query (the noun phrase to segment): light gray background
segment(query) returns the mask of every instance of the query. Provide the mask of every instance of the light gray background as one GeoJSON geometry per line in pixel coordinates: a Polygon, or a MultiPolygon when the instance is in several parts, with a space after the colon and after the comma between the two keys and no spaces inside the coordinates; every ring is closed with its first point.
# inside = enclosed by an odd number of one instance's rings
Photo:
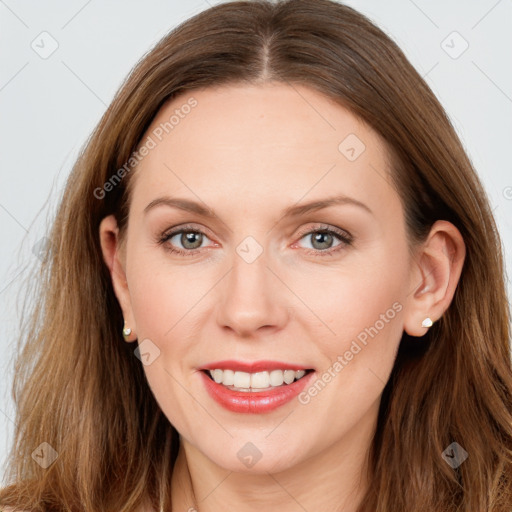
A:
{"type": "MultiPolygon", "coordinates": [[[[54,212],[65,179],[80,148],[103,113],[123,79],[138,59],[173,27],[194,14],[218,2],[206,1],[152,0],[148,1],[50,0],[45,2],[13,0],[0,0],[0,218],[1,234],[0,255],[0,416],[0,471],[4,467],[8,446],[12,439],[14,414],[11,397],[12,363],[19,316],[15,306],[17,292],[30,266],[38,261],[32,249],[46,233],[47,216],[54,212]],[[40,53],[51,50],[53,44],[59,47],[44,60],[31,46],[40,53]]],[[[396,41],[432,88],[449,114],[486,188],[504,242],[508,269],[512,268],[512,176],[510,160],[512,141],[512,29],[512,3],[508,0],[434,0],[351,0],[346,2],[371,18],[396,41]]],[[[512,289],[509,279],[508,289],[510,298],[512,289]]]]}

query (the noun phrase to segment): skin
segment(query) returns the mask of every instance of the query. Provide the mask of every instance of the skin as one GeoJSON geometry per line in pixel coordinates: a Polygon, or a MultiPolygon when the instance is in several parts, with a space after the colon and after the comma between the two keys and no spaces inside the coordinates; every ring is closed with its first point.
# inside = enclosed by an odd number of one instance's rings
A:
{"type": "Polygon", "coordinates": [[[403,331],[420,339],[428,330],[420,325],[427,316],[436,322],[450,304],[461,272],[465,250],[460,232],[447,221],[436,221],[425,243],[409,252],[401,200],[390,183],[387,147],[378,134],[336,103],[310,88],[283,84],[233,85],[192,91],[162,106],[146,136],[193,95],[199,104],[145,157],[136,170],[126,238],[121,241],[114,216],[105,217],[99,228],[103,252],[126,323],[134,331],[128,341],[149,339],[160,351],[160,356],[144,368],[151,389],[166,416],[180,433],[181,447],[172,480],[173,510],[234,511],[278,510],[282,512],[313,510],[354,512],[366,488],[366,457],[375,429],[381,394],[391,371],[403,331]],[[200,378],[199,367],[223,359],[287,361],[315,369],[318,378],[350,348],[352,341],[390,309],[396,313],[307,405],[295,400],[267,414],[244,414],[227,411],[209,397],[200,378]],[[337,205],[291,217],[283,217],[284,208],[342,194],[365,203],[373,213],[351,204],[337,205]],[[194,200],[216,212],[213,219],[160,204],[144,214],[148,203],[164,195],[194,200]],[[188,224],[206,234],[188,243],[178,235],[161,245],[156,239],[167,230],[188,224]],[[365,144],[365,150],[352,162],[337,147],[351,133],[365,144]],[[264,251],[250,264],[235,249],[248,235],[254,238],[264,251]],[[252,468],[245,467],[236,454],[248,441],[257,447],[262,457],[252,468]],[[354,240],[347,245],[335,236],[315,242],[313,231],[327,227],[348,231],[354,240]],[[184,251],[196,248],[194,255],[182,256],[165,250],[172,245],[184,251]]]}

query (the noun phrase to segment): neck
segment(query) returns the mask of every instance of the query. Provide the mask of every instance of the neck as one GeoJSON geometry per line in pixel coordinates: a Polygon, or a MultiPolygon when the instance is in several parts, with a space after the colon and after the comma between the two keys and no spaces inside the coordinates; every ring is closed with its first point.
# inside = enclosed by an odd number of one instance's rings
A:
{"type": "Polygon", "coordinates": [[[240,512],[253,512],[279,508],[280,512],[296,512],[300,510],[322,510],[326,512],[356,512],[358,505],[367,489],[368,483],[366,478],[368,449],[374,434],[376,416],[371,414],[366,423],[357,425],[338,442],[312,457],[278,473],[252,474],[231,472],[217,465],[184,439],[180,437],[180,447],[171,482],[172,510],[195,512],[218,512],[226,509],[226,504],[230,504],[228,509],[240,512]]]}

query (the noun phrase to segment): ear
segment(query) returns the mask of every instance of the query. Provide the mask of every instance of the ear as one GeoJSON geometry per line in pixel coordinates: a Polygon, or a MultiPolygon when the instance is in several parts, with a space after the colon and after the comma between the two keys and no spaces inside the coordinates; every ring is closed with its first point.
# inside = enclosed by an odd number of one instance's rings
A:
{"type": "Polygon", "coordinates": [[[410,336],[422,336],[427,333],[428,327],[422,327],[422,321],[429,317],[434,322],[440,318],[449,306],[453,298],[462,270],[466,252],[464,241],[459,231],[451,222],[440,220],[434,223],[427,239],[417,251],[411,269],[411,286],[406,308],[404,329],[410,336]]]}
{"type": "Polygon", "coordinates": [[[120,242],[118,225],[114,215],[110,215],[101,220],[99,231],[101,246],[104,260],[110,272],[114,291],[122,310],[125,322],[125,326],[131,329],[131,334],[125,338],[126,342],[136,341],[136,328],[131,303],[130,295],[126,278],[125,269],[125,247],[120,242]]]}

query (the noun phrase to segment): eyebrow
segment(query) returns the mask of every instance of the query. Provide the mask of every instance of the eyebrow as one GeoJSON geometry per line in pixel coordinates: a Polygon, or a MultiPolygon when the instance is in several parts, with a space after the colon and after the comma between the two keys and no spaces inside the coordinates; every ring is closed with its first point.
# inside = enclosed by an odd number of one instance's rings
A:
{"type": "MultiPolygon", "coordinates": [[[[290,217],[303,215],[312,211],[317,211],[329,207],[337,205],[354,205],[364,210],[369,214],[374,215],[371,209],[365,204],[353,198],[343,195],[339,195],[323,199],[292,206],[285,209],[282,213],[282,217],[290,217]]],[[[182,198],[173,198],[165,196],[151,201],[144,209],[145,214],[155,207],[163,205],[180,209],[185,211],[194,213],[207,218],[213,218],[217,217],[213,210],[197,202],[182,198]]]]}

